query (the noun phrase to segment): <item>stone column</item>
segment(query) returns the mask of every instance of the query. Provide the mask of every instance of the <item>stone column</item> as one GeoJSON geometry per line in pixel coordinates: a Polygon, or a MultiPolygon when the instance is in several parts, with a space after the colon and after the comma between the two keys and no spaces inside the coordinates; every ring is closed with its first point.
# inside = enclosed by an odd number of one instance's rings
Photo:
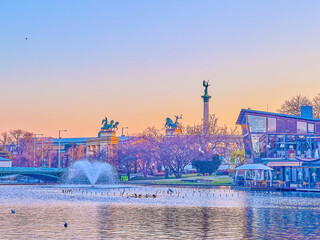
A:
{"type": "Polygon", "coordinates": [[[209,101],[211,97],[212,96],[210,96],[206,94],[200,97],[204,98],[203,99],[204,104],[203,117],[203,124],[204,132],[205,134],[208,129],[209,125],[209,101]]]}

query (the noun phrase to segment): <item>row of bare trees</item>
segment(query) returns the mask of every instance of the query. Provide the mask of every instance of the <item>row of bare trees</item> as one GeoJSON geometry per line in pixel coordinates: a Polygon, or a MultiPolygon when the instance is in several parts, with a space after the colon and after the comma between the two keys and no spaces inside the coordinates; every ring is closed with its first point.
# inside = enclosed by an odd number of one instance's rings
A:
{"type": "MultiPolygon", "coordinates": [[[[184,127],[182,135],[172,136],[165,136],[164,129],[158,129],[155,127],[149,127],[142,133],[125,141],[119,143],[112,151],[112,156],[103,150],[95,153],[88,158],[103,161],[108,161],[119,170],[125,172],[129,175],[132,172],[141,172],[145,177],[149,174],[163,170],[166,174],[171,173],[178,177],[185,171],[186,166],[190,164],[194,160],[210,160],[215,154],[226,156],[231,152],[237,150],[242,149],[242,141],[235,129],[230,129],[218,126],[218,120],[214,115],[210,115],[209,128],[204,133],[202,124],[184,127]]],[[[13,161],[13,166],[26,167],[58,167],[58,154],[57,147],[53,143],[53,139],[49,137],[43,137],[36,138],[34,134],[30,132],[17,129],[2,133],[0,139],[0,144],[13,161]]],[[[86,158],[85,145],[66,145],[66,151],[61,155],[62,163],[62,167],[68,167],[72,162],[86,158]]]]}
{"type": "MultiPolygon", "coordinates": [[[[57,148],[53,144],[53,139],[50,137],[36,137],[33,133],[19,129],[13,130],[2,132],[0,138],[1,151],[3,155],[9,157],[12,161],[13,166],[22,167],[58,167],[58,157],[57,148]]],[[[62,163],[64,167],[70,165],[71,161],[75,160],[83,159],[85,156],[85,150],[83,145],[78,145],[76,146],[68,146],[67,152],[62,155],[62,163]]]]}
{"type": "Polygon", "coordinates": [[[242,140],[235,129],[227,129],[227,127],[222,127],[218,126],[218,119],[212,114],[209,120],[209,129],[204,133],[202,124],[192,126],[188,126],[183,129],[183,134],[175,136],[165,136],[164,131],[154,127],[148,128],[140,135],[125,142],[118,145],[118,166],[120,170],[125,170],[128,176],[131,172],[139,170],[145,177],[149,174],[156,170],[164,169],[166,175],[172,172],[178,179],[184,173],[186,166],[191,164],[193,160],[200,160],[207,161],[213,159],[213,155],[228,155],[233,151],[237,151],[242,148],[242,140]]]}

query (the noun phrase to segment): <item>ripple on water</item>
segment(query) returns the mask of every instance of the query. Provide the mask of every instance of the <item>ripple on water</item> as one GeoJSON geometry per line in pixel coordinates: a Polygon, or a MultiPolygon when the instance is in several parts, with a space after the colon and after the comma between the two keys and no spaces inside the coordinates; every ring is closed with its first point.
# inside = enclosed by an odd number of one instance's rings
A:
{"type": "Polygon", "coordinates": [[[195,190],[191,188],[172,188],[174,192],[172,195],[167,193],[167,188],[161,187],[133,187],[124,189],[108,188],[96,188],[92,189],[73,187],[63,188],[39,186],[0,186],[0,224],[5,227],[0,227],[0,238],[6,239],[15,238],[34,239],[313,239],[320,235],[319,220],[320,214],[318,194],[299,193],[261,192],[249,192],[222,190],[195,190]],[[156,192],[157,198],[146,198],[144,194],[151,194],[156,192]],[[143,194],[142,198],[131,197],[132,193],[143,194]],[[68,222],[68,229],[63,227],[64,220],[68,222]],[[17,214],[11,214],[11,209],[15,209],[17,214]],[[69,192],[62,193],[62,190],[74,190],[69,192]]]}

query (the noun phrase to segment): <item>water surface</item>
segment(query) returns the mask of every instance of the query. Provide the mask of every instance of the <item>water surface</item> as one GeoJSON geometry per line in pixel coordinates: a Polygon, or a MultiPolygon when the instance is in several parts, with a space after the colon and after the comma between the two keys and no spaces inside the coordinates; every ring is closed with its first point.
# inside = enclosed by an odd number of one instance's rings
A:
{"type": "Polygon", "coordinates": [[[246,192],[225,190],[203,190],[183,188],[172,188],[173,194],[167,194],[168,188],[136,187],[123,189],[111,188],[90,188],[65,186],[61,187],[29,186],[0,186],[0,239],[7,239],[317,239],[320,235],[319,221],[320,217],[319,199],[320,195],[315,193],[246,192]],[[64,220],[68,222],[68,229],[63,226],[64,220]],[[131,196],[135,193],[142,196],[136,198],[131,196]],[[15,209],[17,214],[11,214],[11,209],[15,209]],[[156,194],[156,198],[151,198],[152,194],[156,194]]]}

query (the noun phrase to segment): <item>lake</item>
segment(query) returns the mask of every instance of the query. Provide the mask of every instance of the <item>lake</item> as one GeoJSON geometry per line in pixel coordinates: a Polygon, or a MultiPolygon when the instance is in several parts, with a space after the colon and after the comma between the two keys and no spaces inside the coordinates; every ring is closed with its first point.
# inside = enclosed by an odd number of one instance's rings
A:
{"type": "Polygon", "coordinates": [[[95,188],[90,188],[86,186],[70,186],[0,186],[0,239],[7,239],[315,239],[320,238],[319,220],[320,216],[319,200],[320,194],[316,193],[282,192],[253,192],[219,189],[171,188],[172,192],[168,192],[168,187],[156,187],[120,186],[102,186],[95,188]],[[65,220],[68,224],[67,229],[63,225],[65,220]],[[15,210],[16,214],[11,214],[11,209],[15,210]]]}

